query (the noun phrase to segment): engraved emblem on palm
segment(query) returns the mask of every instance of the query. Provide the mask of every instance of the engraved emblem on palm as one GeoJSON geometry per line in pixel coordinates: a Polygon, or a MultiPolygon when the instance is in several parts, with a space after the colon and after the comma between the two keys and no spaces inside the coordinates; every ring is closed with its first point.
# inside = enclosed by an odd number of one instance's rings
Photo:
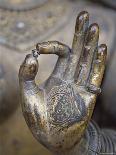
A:
{"type": "Polygon", "coordinates": [[[79,94],[77,95],[74,91],[73,87],[69,84],[64,84],[60,86],[53,87],[48,96],[47,101],[47,105],[49,113],[48,114],[51,121],[51,123],[65,126],[69,126],[77,122],[82,120],[82,118],[86,116],[86,110],[85,106],[84,101],[79,94]]]}

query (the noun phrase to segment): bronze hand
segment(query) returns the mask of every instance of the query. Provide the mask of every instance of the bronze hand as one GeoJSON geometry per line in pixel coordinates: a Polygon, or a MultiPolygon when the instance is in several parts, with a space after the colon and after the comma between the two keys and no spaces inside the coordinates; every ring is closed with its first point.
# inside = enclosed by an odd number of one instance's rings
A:
{"type": "Polygon", "coordinates": [[[77,18],[74,37],[73,42],[72,49],[65,45],[59,42],[55,41],[45,42],[37,44],[36,49],[40,54],[57,54],[59,57],[56,65],[51,75],[48,79],[43,85],[39,86],[36,85],[35,79],[38,69],[37,53],[31,54],[26,56],[25,60],[20,68],[19,75],[20,88],[21,92],[23,113],[26,121],[31,131],[38,141],[54,152],[65,152],[65,150],[70,150],[74,145],[79,143],[81,139],[85,132],[87,126],[91,118],[94,108],[96,100],[97,95],[100,91],[100,87],[104,71],[107,49],[106,45],[102,44],[98,47],[99,33],[99,28],[97,24],[93,24],[89,26],[89,16],[87,12],[81,12],[77,18]]]}

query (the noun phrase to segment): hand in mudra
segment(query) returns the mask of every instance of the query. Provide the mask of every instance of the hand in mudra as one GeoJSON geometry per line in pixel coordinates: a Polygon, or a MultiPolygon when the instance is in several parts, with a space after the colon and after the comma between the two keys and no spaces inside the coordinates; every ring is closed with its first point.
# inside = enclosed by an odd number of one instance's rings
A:
{"type": "Polygon", "coordinates": [[[44,145],[50,149],[57,151],[69,149],[79,142],[84,133],[88,123],[89,123],[95,104],[97,95],[100,91],[100,87],[104,71],[105,65],[106,56],[107,48],[105,44],[98,46],[99,33],[99,28],[97,24],[93,24],[89,26],[89,16],[87,12],[81,12],[77,18],[74,37],[72,47],[72,49],[65,45],[61,43],[56,41],[52,41],[48,42],[38,43],[36,47],[36,51],[31,54],[27,55],[23,63],[20,68],[19,75],[20,86],[22,101],[22,107],[25,119],[34,136],[44,145]],[[38,62],[37,58],[38,54],[55,54],[59,56],[57,63],[51,75],[45,83],[41,86],[37,86],[35,82],[35,78],[38,70],[38,62]]]}

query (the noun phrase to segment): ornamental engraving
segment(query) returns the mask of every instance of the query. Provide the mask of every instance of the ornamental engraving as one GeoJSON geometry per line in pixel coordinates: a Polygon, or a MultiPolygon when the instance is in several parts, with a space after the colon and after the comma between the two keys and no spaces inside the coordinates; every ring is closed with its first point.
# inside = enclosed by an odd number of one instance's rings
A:
{"type": "Polygon", "coordinates": [[[85,106],[84,101],[79,94],[75,94],[73,87],[69,84],[63,84],[65,85],[56,86],[51,90],[48,96],[47,100],[48,106],[47,104],[49,119],[50,119],[50,123],[60,125],[68,125],[68,126],[73,124],[81,120],[86,114],[86,110],[85,106]]]}

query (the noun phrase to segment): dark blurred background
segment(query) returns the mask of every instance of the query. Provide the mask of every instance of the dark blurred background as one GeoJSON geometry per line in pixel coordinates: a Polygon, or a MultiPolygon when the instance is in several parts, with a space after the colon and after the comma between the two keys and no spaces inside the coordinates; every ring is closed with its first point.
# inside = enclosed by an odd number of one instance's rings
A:
{"type": "MultiPolygon", "coordinates": [[[[80,11],[85,10],[90,13],[90,22],[97,22],[100,27],[100,43],[106,43],[108,47],[108,54],[105,74],[102,85],[102,92],[99,96],[96,105],[92,119],[93,119],[98,123],[100,127],[105,128],[112,128],[116,129],[116,94],[115,96],[116,88],[116,45],[115,41],[116,37],[116,0],[50,0],[0,0],[0,155],[50,155],[49,151],[42,146],[34,139],[27,126],[22,115],[20,104],[19,94],[18,79],[18,71],[20,65],[24,59],[25,55],[31,51],[34,47],[34,45],[38,42],[49,40],[57,40],[63,42],[67,44],[71,47],[74,32],[75,22],[77,16],[80,11]]],[[[57,60],[57,56],[41,56],[39,59],[40,66],[39,71],[37,78],[37,82],[40,83],[44,81],[50,75],[57,60]]]]}

